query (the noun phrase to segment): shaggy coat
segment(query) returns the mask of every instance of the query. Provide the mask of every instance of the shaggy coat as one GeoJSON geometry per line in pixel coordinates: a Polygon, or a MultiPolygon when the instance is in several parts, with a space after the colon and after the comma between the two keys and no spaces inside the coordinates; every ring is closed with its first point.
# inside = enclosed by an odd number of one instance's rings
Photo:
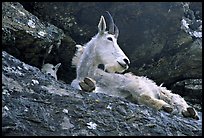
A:
{"type": "Polygon", "coordinates": [[[127,99],[131,98],[135,102],[146,105],[155,109],[159,110],[163,110],[170,113],[172,112],[174,113],[181,114],[185,117],[190,117],[195,119],[199,119],[196,110],[188,105],[184,99],[180,96],[171,92],[164,87],[156,85],[155,82],[145,77],[136,76],[131,73],[119,74],[125,71],[130,63],[127,57],[119,47],[117,43],[117,39],[119,31],[116,29],[116,33],[112,33],[105,31],[106,27],[105,19],[102,15],[98,27],[98,34],[91,39],[88,43],[83,46],[77,44],[77,50],[72,60],[72,65],[77,67],[77,77],[72,81],[71,85],[79,90],[90,91],[107,94],[113,96],[127,98],[127,99]],[[99,65],[103,65],[103,67],[99,69],[99,65]]]}

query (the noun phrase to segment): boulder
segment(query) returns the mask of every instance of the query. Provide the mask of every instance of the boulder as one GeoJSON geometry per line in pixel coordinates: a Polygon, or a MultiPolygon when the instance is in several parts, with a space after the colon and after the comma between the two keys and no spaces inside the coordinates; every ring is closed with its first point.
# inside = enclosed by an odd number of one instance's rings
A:
{"type": "Polygon", "coordinates": [[[3,2],[2,5],[2,41],[3,49],[7,51],[13,55],[19,58],[28,63],[37,67],[41,67],[45,58],[49,53],[52,49],[53,47],[57,47],[61,44],[61,40],[64,36],[64,34],[62,30],[46,22],[41,22],[38,18],[27,11],[25,10],[21,4],[14,2],[3,2]]]}
{"type": "MultiPolygon", "coordinates": [[[[68,83],[74,78],[75,73],[70,67],[71,59],[74,54],[75,48],[75,41],[70,37],[64,34],[62,30],[50,23],[45,21],[45,22],[42,21],[37,17],[26,10],[24,8],[20,3],[16,2],[2,2],[2,40],[3,50],[5,50],[9,53],[25,62],[26,63],[32,65],[36,67],[41,68],[43,64],[48,63],[56,64],[60,62],[62,63],[59,74],[68,74],[64,76],[62,80],[68,83]]],[[[61,79],[62,75],[59,75],[61,79]]]]}

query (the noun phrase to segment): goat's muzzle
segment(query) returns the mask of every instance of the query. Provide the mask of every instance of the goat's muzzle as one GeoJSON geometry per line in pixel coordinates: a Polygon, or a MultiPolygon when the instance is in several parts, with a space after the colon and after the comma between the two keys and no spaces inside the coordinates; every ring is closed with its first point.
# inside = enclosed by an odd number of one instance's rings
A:
{"type": "Polygon", "coordinates": [[[120,66],[125,69],[125,70],[129,68],[129,63],[124,62],[126,63],[122,63],[118,61],[117,61],[120,66]]]}

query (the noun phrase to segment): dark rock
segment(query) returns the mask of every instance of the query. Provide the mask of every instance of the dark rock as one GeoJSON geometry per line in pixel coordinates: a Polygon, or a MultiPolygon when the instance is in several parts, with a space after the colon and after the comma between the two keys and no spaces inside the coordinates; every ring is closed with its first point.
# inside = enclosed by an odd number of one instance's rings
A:
{"type": "Polygon", "coordinates": [[[55,136],[59,135],[62,136],[77,136],[81,135],[90,136],[104,136],[111,135],[116,136],[151,135],[160,136],[158,135],[170,136],[174,135],[176,136],[181,135],[198,136],[202,136],[202,113],[199,111],[200,120],[194,120],[190,118],[184,118],[181,116],[171,115],[162,111],[156,111],[148,107],[131,103],[121,98],[112,97],[104,94],[96,93],[89,93],[73,89],[70,85],[56,80],[48,75],[44,74],[37,68],[24,63],[14,57],[3,51],[2,54],[2,128],[2,135],[9,136],[13,135],[18,136],[22,135],[27,136],[29,135],[34,136],[50,135],[55,136]]]}
{"type": "Polygon", "coordinates": [[[201,111],[202,109],[202,79],[187,79],[185,80],[176,82],[172,87],[172,90],[178,93],[180,93],[182,90],[182,94],[181,96],[186,98],[190,103],[194,103],[193,104],[192,106],[196,109],[201,111]]]}
{"type": "Polygon", "coordinates": [[[201,2],[192,2],[189,4],[190,10],[191,8],[193,12],[194,10],[195,18],[198,19],[202,19],[202,6],[201,2]]]}
{"type": "Polygon", "coordinates": [[[70,68],[71,60],[74,54],[75,50],[75,43],[72,38],[64,34],[62,30],[51,24],[45,21],[45,22],[40,21],[39,18],[30,13],[24,9],[22,5],[16,2],[2,2],[2,40],[3,50],[5,50],[16,57],[17,57],[26,63],[41,68],[43,63],[51,63],[56,65],[59,62],[63,63],[58,72],[60,79],[68,83],[73,79],[75,74],[75,70],[70,68]],[[63,78],[62,75],[59,74],[63,74],[63,78]]]}
{"type": "Polygon", "coordinates": [[[5,50],[17,57],[30,64],[40,68],[42,66],[43,62],[46,57],[48,53],[48,51],[51,46],[55,47],[59,47],[60,43],[64,36],[64,34],[62,30],[46,22],[41,22],[38,18],[27,11],[25,10],[21,4],[14,2],[3,2],[2,5],[2,40],[3,50],[5,50]]]}

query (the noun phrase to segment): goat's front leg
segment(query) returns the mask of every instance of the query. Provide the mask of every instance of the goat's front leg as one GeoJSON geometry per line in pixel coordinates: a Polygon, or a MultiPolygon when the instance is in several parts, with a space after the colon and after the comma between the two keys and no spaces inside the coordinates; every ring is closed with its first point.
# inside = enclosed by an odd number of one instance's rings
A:
{"type": "Polygon", "coordinates": [[[170,113],[174,110],[173,109],[169,104],[162,100],[154,98],[146,94],[141,94],[139,97],[138,102],[142,104],[144,104],[155,109],[159,110],[163,110],[169,113],[170,113]]]}
{"type": "Polygon", "coordinates": [[[196,110],[192,107],[188,105],[184,99],[179,95],[178,94],[170,93],[172,92],[164,88],[161,88],[161,92],[160,97],[161,99],[167,102],[171,105],[175,107],[178,111],[180,113],[185,117],[190,117],[194,119],[199,120],[198,114],[196,110]]]}
{"type": "Polygon", "coordinates": [[[90,92],[94,91],[96,87],[95,84],[96,84],[95,80],[91,79],[93,78],[86,77],[85,79],[84,77],[84,80],[80,82],[79,83],[80,86],[82,90],[89,92],[90,92]]]}

